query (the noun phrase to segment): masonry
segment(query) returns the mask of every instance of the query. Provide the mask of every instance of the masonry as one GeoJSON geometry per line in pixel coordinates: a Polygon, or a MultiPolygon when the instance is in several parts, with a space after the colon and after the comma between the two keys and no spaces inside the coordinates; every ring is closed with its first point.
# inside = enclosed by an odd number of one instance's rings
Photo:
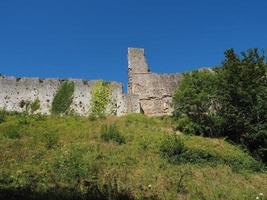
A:
{"type": "MultiPolygon", "coordinates": [[[[170,115],[172,111],[171,103],[172,97],[182,77],[182,74],[158,74],[150,72],[144,53],[144,49],[138,48],[128,48],[128,92],[125,94],[123,93],[122,84],[114,81],[110,82],[112,86],[110,105],[112,103],[115,108],[113,114],[120,116],[130,113],[143,113],[150,116],[170,115]]],[[[21,102],[34,102],[37,98],[40,102],[40,108],[35,113],[47,114],[47,115],[51,114],[52,102],[61,84],[65,81],[72,81],[74,84],[74,89],[73,100],[70,107],[74,113],[83,116],[88,116],[90,113],[91,106],[90,102],[92,98],[92,91],[96,82],[95,81],[76,79],[68,79],[64,80],[60,79],[53,79],[49,78],[45,79],[35,78],[23,78],[0,76],[0,108],[8,111],[25,112],[26,108],[21,102]]],[[[111,105],[106,106],[110,107],[111,105]]]]}

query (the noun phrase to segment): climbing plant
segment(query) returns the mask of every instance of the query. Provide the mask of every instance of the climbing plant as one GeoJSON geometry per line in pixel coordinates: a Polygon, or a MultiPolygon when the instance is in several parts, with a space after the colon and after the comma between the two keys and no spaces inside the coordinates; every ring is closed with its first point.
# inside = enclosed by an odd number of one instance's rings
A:
{"type": "Polygon", "coordinates": [[[55,96],[52,103],[52,114],[66,114],[69,110],[69,108],[71,104],[73,99],[74,89],[74,83],[71,81],[66,81],[62,83],[55,96]]]}
{"type": "Polygon", "coordinates": [[[33,101],[30,105],[30,109],[32,114],[36,111],[40,109],[40,101],[37,97],[37,99],[33,101]]]}
{"type": "Polygon", "coordinates": [[[102,117],[106,115],[107,114],[106,112],[108,104],[110,103],[112,98],[111,97],[112,86],[111,85],[109,82],[105,82],[101,80],[99,80],[95,82],[95,83],[92,90],[92,98],[90,104],[91,104],[90,117],[94,118],[98,117],[102,117]]]}

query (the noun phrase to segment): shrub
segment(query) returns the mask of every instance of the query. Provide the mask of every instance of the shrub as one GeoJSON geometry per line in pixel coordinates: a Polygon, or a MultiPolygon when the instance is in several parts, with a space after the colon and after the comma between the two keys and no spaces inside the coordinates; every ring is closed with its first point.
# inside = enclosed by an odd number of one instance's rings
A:
{"type": "Polygon", "coordinates": [[[33,113],[38,110],[40,109],[40,101],[41,100],[37,99],[35,101],[31,103],[30,108],[31,113],[33,113]]]}
{"type": "Polygon", "coordinates": [[[6,121],[6,112],[1,110],[0,111],[0,124],[6,121]]]}
{"type": "Polygon", "coordinates": [[[122,136],[117,127],[114,123],[113,125],[105,125],[101,127],[101,131],[100,136],[101,134],[101,139],[106,142],[110,141],[111,140],[119,144],[125,144],[126,142],[124,137],[122,136]]]}
{"type": "Polygon", "coordinates": [[[200,126],[196,123],[195,123],[187,117],[182,117],[177,120],[177,129],[186,134],[195,134],[199,132],[200,126]]]}
{"type": "Polygon", "coordinates": [[[52,105],[52,113],[55,114],[66,114],[68,111],[73,99],[74,89],[74,83],[71,81],[66,81],[62,83],[53,100],[52,105]]]}
{"type": "Polygon", "coordinates": [[[219,165],[217,164],[227,165],[237,172],[243,170],[259,171],[263,171],[264,166],[259,162],[258,162],[248,155],[244,153],[243,155],[238,155],[224,156],[223,154],[219,154],[202,149],[188,149],[182,153],[177,160],[177,162],[184,163],[201,164],[205,164],[219,165]]]}
{"type": "Polygon", "coordinates": [[[50,132],[52,133],[45,133],[43,137],[44,137],[44,140],[46,144],[47,149],[51,149],[55,147],[58,143],[59,139],[59,135],[56,133],[54,132],[50,132]]]}
{"type": "Polygon", "coordinates": [[[12,139],[16,139],[21,137],[21,131],[18,125],[14,124],[10,124],[10,125],[3,127],[1,131],[5,137],[12,139]]]}
{"type": "Polygon", "coordinates": [[[90,104],[91,105],[90,116],[92,118],[100,117],[104,117],[107,113],[106,112],[107,107],[111,100],[111,90],[112,88],[110,83],[99,80],[100,81],[96,81],[92,90],[92,98],[90,104]]]}
{"type": "Polygon", "coordinates": [[[173,162],[177,161],[179,156],[185,151],[185,147],[183,142],[181,138],[179,138],[174,134],[170,135],[165,136],[161,142],[160,147],[160,152],[161,156],[167,159],[172,162],[173,162]]]}
{"type": "MultiPolygon", "coordinates": [[[[262,143],[257,139],[257,135],[262,135],[261,131],[266,129],[261,127],[267,120],[267,66],[264,55],[260,55],[257,49],[251,49],[244,53],[240,56],[235,53],[233,49],[225,51],[225,59],[222,67],[209,71],[194,71],[191,73],[186,73],[173,98],[174,116],[177,119],[185,116],[198,127],[195,134],[213,137],[226,137],[232,141],[239,144],[245,145],[256,157],[260,157],[264,161],[266,157],[266,152],[262,148],[262,143]]],[[[182,122],[178,120],[178,126],[181,128],[179,124],[182,122]]],[[[183,128],[187,132],[187,127],[183,128]]]]}

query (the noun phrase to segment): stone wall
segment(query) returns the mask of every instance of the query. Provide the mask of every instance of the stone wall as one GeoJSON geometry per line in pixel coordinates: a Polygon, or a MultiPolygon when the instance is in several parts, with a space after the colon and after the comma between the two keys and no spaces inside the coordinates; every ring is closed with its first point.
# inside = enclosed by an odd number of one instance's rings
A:
{"type": "MultiPolygon", "coordinates": [[[[182,77],[181,74],[161,74],[151,73],[144,54],[144,49],[138,48],[128,48],[128,90],[127,94],[123,94],[122,85],[121,83],[111,82],[113,90],[111,94],[113,99],[107,107],[108,114],[112,111],[115,115],[120,116],[129,113],[143,113],[150,116],[169,115],[172,111],[171,103],[172,97],[182,77]]],[[[26,108],[24,102],[33,103],[37,98],[40,102],[40,109],[35,113],[50,114],[53,100],[60,86],[65,81],[61,79],[49,79],[29,78],[3,77],[0,77],[0,109],[4,109],[10,111],[24,112],[26,108]]],[[[90,112],[90,108],[92,95],[91,93],[95,83],[94,81],[75,79],[67,79],[74,82],[74,96],[70,109],[75,113],[82,116],[88,116],[90,112]]]]}
{"type": "MultiPolygon", "coordinates": [[[[40,102],[40,109],[37,110],[36,113],[49,114],[51,113],[52,104],[54,97],[60,86],[64,80],[58,79],[50,79],[28,78],[5,77],[1,76],[0,79],[0,108],[8,111],[25,112],[26,110],[25,102],[33,103],[37,98],[40,102]]],[[[74,82],[74,94],[73,101],[70,108],[75,113],[82,116],[88,116],[90,112],[90,102],[92,97],[91,94],[95,81],[91,81],[76,79],[67,79],[74,82]]],[[[121,116],[129,111],[135,112],[139,112],[138,109],[139,103],[138,105],[130,104],[129,101],[133,98],[130,96],[128,96],[122,93],[122,83],[112,82],[111,83],[113,90],[111,94],[112,98],[110,105],[106,108],[109,110],[113,109],[115,115],[121,116]],[[133,105],[133,109],[131,106],[133,105]]]]}
{"type": "Polygon", "coordinates": [[[171,103],[173,94],[178,86],[182,76],[181,74],[163,74],[151,73],[144,54],[144,49],[132,48],[128,48],[128,79],[129,77],[128,86],[128,93],[135,94],[139,96],[140,108],[143,113],[150,116],[171,115],[172,111],[171,103]]]}

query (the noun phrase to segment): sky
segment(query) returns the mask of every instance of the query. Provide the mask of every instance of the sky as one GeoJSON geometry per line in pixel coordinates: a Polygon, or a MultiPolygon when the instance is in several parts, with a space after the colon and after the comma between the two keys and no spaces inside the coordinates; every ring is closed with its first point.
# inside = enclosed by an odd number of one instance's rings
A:
{"type": "Polygon", "coordinates": [[[145,48],[145,53],[150,67],[153,72],[164,73],[173,73],[189,71],[201,67],[220,65],[224,58],[224,51],[229,48],[233,48],[238,52],[244,51],[249,48],[267,49],[267,0],[261,0],[22,0],[0,0],[0,73],[10,76],[31,77],[79,78],[92,80],[99,79],[121,81],[126,87],[127,79],[127,47],[138,47],[145,48]]]}

